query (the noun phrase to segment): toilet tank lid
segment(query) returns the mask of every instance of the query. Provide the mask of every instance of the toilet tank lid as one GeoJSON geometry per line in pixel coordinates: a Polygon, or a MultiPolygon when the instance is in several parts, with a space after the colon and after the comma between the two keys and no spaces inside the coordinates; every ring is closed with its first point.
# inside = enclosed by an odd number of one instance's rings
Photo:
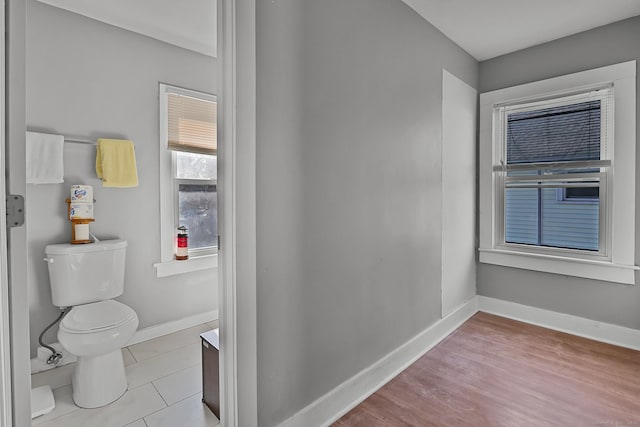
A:
{"type": "Polygon", "coordinates": [[[46,255],[69,254],[75,254],[93,252],[109,251],[124,248],[128,245],[126,240],[118,239],[112,240],[104,240],[92,243],[82,244],[73,244],[67,243],[46,245],[45,250],[46,255]]]}

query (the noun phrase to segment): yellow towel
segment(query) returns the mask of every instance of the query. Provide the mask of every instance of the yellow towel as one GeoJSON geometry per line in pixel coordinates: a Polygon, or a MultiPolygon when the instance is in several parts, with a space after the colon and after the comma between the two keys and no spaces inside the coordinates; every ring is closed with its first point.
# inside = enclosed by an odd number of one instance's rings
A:
{"type": "Polygon", "coordinates": [[[134,187],[138,186],[138,179],[136,165],[134,146],[132,142],[128,140],[98,139],[96,159],[96,172],[98,177],[102,179],[103,187],[134,187]]]}

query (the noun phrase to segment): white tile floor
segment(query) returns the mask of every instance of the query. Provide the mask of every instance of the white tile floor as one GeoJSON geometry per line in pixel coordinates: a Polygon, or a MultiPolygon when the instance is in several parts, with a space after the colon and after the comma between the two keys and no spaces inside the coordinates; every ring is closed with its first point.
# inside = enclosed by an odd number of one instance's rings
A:
{"type": "Polygon", "coordinates": [[[72,399],[71,376],[75,363],[32,375],[32,388],[48,384],[53,389],[56,406],[52,412],[33,420],[32,426],[43,427],[173,427],[179,425],[193,427],[207,427],[219,425],[219,421],[202,402],[201,352],[200,333],[219,327],[217,322],[211,322],[124,348],[123,355],[129,388],[123,397],[106,407],[94,409],[83,409],[75,406],[72,399]]]}

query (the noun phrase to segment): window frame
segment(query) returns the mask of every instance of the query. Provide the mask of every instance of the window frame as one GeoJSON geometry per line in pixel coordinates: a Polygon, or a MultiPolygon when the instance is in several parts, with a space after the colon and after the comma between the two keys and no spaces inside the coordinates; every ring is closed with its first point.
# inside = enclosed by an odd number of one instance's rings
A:
{"type": "Polygon", "coordinates": [[[480,94],[480,197],[479,201],[480,229],[479,262],[621,283],[635,284],[635,260],[635,209],[636,79],[636,60],[480,94]],[[609,207],[603,209],[603,200],[600,201],[602,213],[607,216],[601,223],[606,229],[605,253],[594,254],[588,251],[558,248],[528,247],[524,245],[504,244],[504,212],[494,167],[501,157],[501,138],[495,136],[500,130],[495,123],[495,109],[500,106],[525,102],[533,99],[556,98],[593,89],[613,85],[613,137],[606,155],[611,161],[612,168],[606,181],[606,191],[609,207]]]}
{"type": "Polygon", "coordinates": [[[178,93],[193,97],[217,102],[216,95],[192,90],[166,84],[160,82],[159,89],[160,132],[159,147],[160,237],[160,261],[154,265],[158,277],[163,277],[207,269],[216,268],[218,260],[218,246],[204,249],[190,249],[188,260],[178,261],[174,259],[176,248],[176,228],[179,215],[178,198],[179,183],[194,183],[215,185],[217,191],[217,179],[206,180],[176,179],[176,152],[168,149],[168,128],[167,124],[168,110],[168,93],[178,93]]]}

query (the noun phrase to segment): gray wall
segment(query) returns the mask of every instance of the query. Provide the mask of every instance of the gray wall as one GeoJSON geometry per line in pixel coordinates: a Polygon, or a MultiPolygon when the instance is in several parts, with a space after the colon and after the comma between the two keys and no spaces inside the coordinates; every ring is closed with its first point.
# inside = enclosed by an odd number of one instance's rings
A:
{"type": "Polygon", "coordinates": [[[442,67],[477,88],[478,63],[399,0],[287,0],[257,3],[257,257],[258,419],[260,426],[274,426],[398,347],[441,318],[441,171],[442,67]]]}
{"type": "MultiPolygon", "coordinates": [[[[609,283],[483,264],[478,265],[478,294],[609,323],[640,329],[640,287],[609,283]]],[[[626,61],[640,59],[640,16],[578,34],[480,63],[480,91],[484,92],[626,61]]],[[[638,219],[636,219],[636,242],[640,242],[640,229],[638,219]]],[[[640,194],[636,194],[636,218],[640,208],[640,194]]],[[[640,105],[640,82],[637,83],[637,101],[640,105]]],[[[636,265],[640,260],[639,247],[636,243],[636,265]]],[[[637,120],[637,135],[640,135],[640,120],[637,120]]]]}
{"type": "MultiPolygon", "coordinates": [[[[135,144],[140,186],[129,189],[102,188],[95,174],[95,146],[65,143],[65,184],[27,185],[28,277],[30,308],[32,355],[41,330],[57,316],[57,310],[52,305],[46,264],[42,260],[46,244],[69,241],[71,234],[70,223],[66,220],[66,201],[71,184],[88,184],[94,187],[96,221],[90,227],[99,238],[118,237],[128,240],[125,292],[119,299],[136,310],[143,328],[217,309],[217,269],[158,279],[153,264],[160,261],[158,83],[163,82],[216,94],[217,76],[217,60],[30,0],[27,9],[27,53],[26,57],[27,127],[32,130],[92,138],[109,137],[132,139],[135,144]]],[[[55,340],[55,329],[45,337],[48,341],[55,340]]]]}

